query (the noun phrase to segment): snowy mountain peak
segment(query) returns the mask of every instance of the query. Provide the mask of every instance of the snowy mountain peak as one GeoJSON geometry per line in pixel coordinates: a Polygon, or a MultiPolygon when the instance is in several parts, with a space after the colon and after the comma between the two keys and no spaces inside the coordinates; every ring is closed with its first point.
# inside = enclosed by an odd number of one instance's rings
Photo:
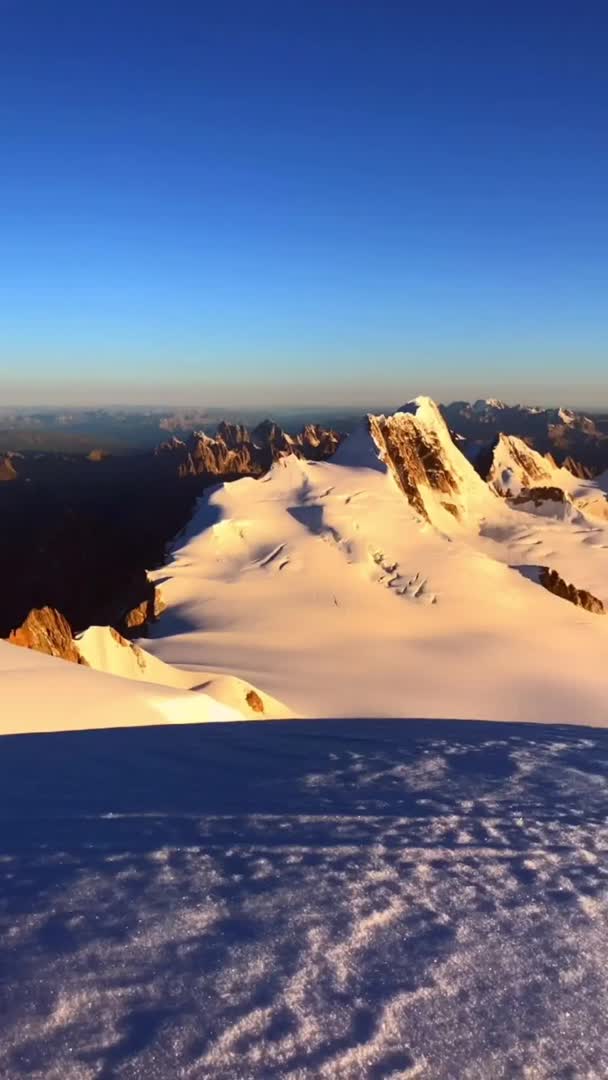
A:
{"type": "Polygon", "coordinates": [[[420,395],[404,404],[394,415],[402,414],[414,416],[418,422],[423,424],[428,427],[434,427],[441,431],[445,430],[448,435],[447,428],[439,407],[433,399],[427,396],[420,395]]]}
{"type": "Polygon", "coordinates": [[[572,410],[564,408],[558,408],[558,417],[561,422],[567,425],[572,425],[576,420],[576,414],[572,410]]]}
{"type": "Polygon", "coordinates": [[[533,449],[523,440],[517,437],[500,434],[495,441],[490,457],[485,464],[481,458],[478,463],[480,473],[494,492],[510,500],[513,506],[523,506],[545,515],[575,517],[579,520],[581,514],[604,521],[608,520],[608,501],[602,480],[594,482],[576,476],[566,468],[559,466],[550,453],[543,455],[533,449]]]}
{"type": "Polygon", "coordinates": [[[488,399],[478,399],[473,403],[472,408],[475,413],[482,413],[490,410],[495,411],[501,411],[506,409],[509,407],[502,400],[494,398],[490,398],[488,399]]]}
{"type": "Polygon", "coordinates": [[[389,472],[411,506],[419,516],[444,532],[450,532],[455,524],[474,519],[478,514],[480,506],[491,497],[488,489],[453,441],[438,406],[430,397],[420,396],[407,403],[391,415],[368,415],[360,426],[345,442],[335,456],[334,462],[352,467],[383,468],[389,472]]]}
{"type": "Polygon", "coordinates": [[[491,487],[501,496],[518,496],[525,490],[554,482],[556,473],[559,471],[554,461],[550,457],[545,457],[531,448],[520,438],[501,433],[495,442],[486,478],[491,487]]]}

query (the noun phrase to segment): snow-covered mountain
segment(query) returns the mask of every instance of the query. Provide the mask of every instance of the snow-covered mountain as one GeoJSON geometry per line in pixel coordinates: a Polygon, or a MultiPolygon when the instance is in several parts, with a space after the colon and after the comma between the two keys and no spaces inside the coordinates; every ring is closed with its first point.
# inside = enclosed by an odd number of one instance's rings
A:
{"type": "MultiPolygon", "coordinates": [[[[190,523],[175,542],[168,564],[151,575],[150,591],[161,582],[160,619],[148,621],[150,637],[134,645],[107,627],[91,627],[74,642],[62,622],[24,625],[19,643],[81,660],[100,674],[215,700],[241,716],[421,716],[535,720],[556,719],[601,722],[604,696],[603,659],[608,641],[608,621],[600,617],[608,606],[608,477],[583,481],[515,436],[500,435],[475,469],[455,441],[438,406],[429,398],[418,397],[390,415],[368,414],[329,461],[309,461],[287,450],[260,480],[249,477],[221,484],[200,498],[190,523]]],[[[245,430],[230,434],[230,445],[246,445],[245,430]]],[[[274,444],[279,437],[275,430],[265,433],[274,444]]]]}
{"type": "Polygon", "coordinates": [[[568,516],[577,513],[608,522],[608,501],[606,495],[608,488],[608,474],[594,481],[582,480],[574,476],[570,470],[558,466],[550,454],[541,455],[517,437],[501,434],[487,453],[478,459],[477,468],[493,490],[511,501],[513,505],[523,506],[530,511],[537,510],[546,513],[568,516]]]}
{"type": "MultiPolygon", "coordinates": [[[[608,644],[608,621],[597,614],[608,601],[608,526],[582,513],[570,519],[537,514],[535,506],[515,505],[480,477],[455,444],[436,405],[420,397],[390,416],[368,416],[329,462],[310,463],[290,456],[277,462],[262,480],[243,479],[217,488],[200,500],[190,525],[173,550],[169,563],[158,573],[167,607],[145,647],[168,663],[195,670],[200,666],[245,677],[302,715],[434,716],[603,723],[605,715],[604,658],[608,644]]],[[[500,449],[509,459],[494,464],[517,471],[520,485],[529,482],[535,469],[552,468],[535,457],[522,463],[522,448],[505,440],[500,449]]],[[[589,498],[606,501],[597,483],[586,490],[589,498]]]]}
{"type": "Polygon", "coordinates": [[[528,423],[537,427],[541,424],[557,426],[564,425],[583,431],[588,434],[599,434],[594,421],[583,413],[564,407],[546,408],[521,404],[510,405],[496,398],[487,399],[478,399],[472,403],[464,401],[453,402],[442,407],[445,414],[452,418],[466,418],[491,425],[502,424],[508,431],[519,417],[519,423],[524,424],[528,423]]]}
{"type": "MultiPolygon", "coordinates": [[[[510,407],[500,399],[492,398],[488,399],[477,399],[470,407],[474,414],[481,415],[497,412],[502,412],[510,407]]],[[[462,403],[467,407],[469,403],[462,403]]]]}
{"type": "Polygon", "coordinates": [[[386,467],[414,511],[425,521],[450,531],[455,523],[466,523],[488,511],[491,494],[474,469],[455,444],[436,404],[429,397],[417,397],[390,416],[367,414],[360,428],[347,439],[334,457],[334,462],[355,467],[368,464],[386,467]]]}
{"type": "Polygon", "coordinates": [[[281,455],[266,475],[219,485],[203,496],[165,566],[152,574],[163,595],[150,594],[149,637],[133,644],[106,626],[90,628],[74,640],[66,620],[48,608],[32,613],[9,642],[0,642],[1,732],[20,734],[3,740],[0,777],[2,831],[0,953],[4,972],[0,1048],[1,1076],[56,1077],[298,1077],[302,1080],[395,1077],[605,1077],[608,1065],[605,871],[608,728],[605,671],[608,642],[608,523],[589,511],[604,504],[608,483],[582,481],[513,437],[495,441],[485,480],[461,452],[432,401],[420,397],[390,416],[368,416],[330,462],[281,455]],[[549,491],[558,492],[569,514],[544,514],[549,491]],[[287,723],[228,723],[252,718],[290,717],[287,723]]]}
{"type": "Polygon", "coordinates": [[[524,491],[550,485],[560,480],[568,482],[565,470],[561,470],[550,456],[540,454],[527,445],[522,439],[500,433],[489,454],[489,466],[485,474],[485,479],[498,494],[508,497],[517,497],[524,491]]]}
{"type": "Polygon", "coordinates": [[[608,469],[608,436],[591,417],[567,408],[542,408],[537,406],[511,405],[492,398],[473,402],[457,401],[440,408],[451,430],[469,441],[469,453],[472,458],[486,447],[500,434],[521,438],[542,454],[551,453],[560,465],[566,465],[574,474],[590,477],[608,469]]]}

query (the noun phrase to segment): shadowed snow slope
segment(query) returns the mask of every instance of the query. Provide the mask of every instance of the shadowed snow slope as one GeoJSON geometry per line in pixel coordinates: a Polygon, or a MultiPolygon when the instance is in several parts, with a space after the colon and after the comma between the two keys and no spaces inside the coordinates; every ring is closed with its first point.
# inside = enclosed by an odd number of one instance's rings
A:
{"type": "Polygon", "coordinates": [[[171,665],[242,675],[303,715],[458,716],[469,718],[603,724],[607,722],[605,666],[608,649],[608,620],[578,609],[521,573],[522,566],[549,566],[565,580],[608,604],[608,526],[577,515],[571,520],[548,518],[511,506],[492,492],[456,447],[432,401],[419,399],[391,417],[371,417],[343,444],[332,461],[317,463],[284,458],[261,480],[244,479],[218,487],[200,500],[189,527],[177,542],[168,565],[155,573],[168,607],[144,647],[171,665]]]}
{"type": "Polygon", "coordinates": [[[189,726],[7,737],[0,756],[1,888],[0,1074],[8,1080],[161,1080],[179,1076],[184,1080],[382,1080],[399,1077],[429,1080],[581,1077],[598,1080],[608,1075],[607,785],[608,734],[596,728],[373,720],[189,726]]]}

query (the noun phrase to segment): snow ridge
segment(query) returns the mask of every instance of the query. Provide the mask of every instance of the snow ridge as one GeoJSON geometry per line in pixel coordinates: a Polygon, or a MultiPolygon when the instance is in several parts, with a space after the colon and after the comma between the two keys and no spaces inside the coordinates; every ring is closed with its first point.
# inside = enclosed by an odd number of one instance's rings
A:
{"type": "MultiPolygon", "coordinates": [[[[608,525],[582,512],[579,495],[606,507],[605,491],[566,472],[562,482],[573,483],[563,500],[540,504],[499,498],[460,452],[434,402],[421,396],[390,415],[368,415],[328,462],[308,462],[292,457],[277,462],[262,480],[242,480],[222,485],[201,499],[189,527],[161,572],[167,609],[144,648],[169,663],[193,671],[210,668],[248,679],[303,716],[437,716],[603,723],[605,694],[603,671],[608,638],[604,621],[548,592],[522,568],[544,566],[608,606],[608,525]]],[[[526,446],[502,439],[503,467],[514,469],[526,446]]],[[[530,483],[530,461],[521,470],[521,485],[530,483]]],[[[552,464],[540,458],[543,471],[552,464]]]]}

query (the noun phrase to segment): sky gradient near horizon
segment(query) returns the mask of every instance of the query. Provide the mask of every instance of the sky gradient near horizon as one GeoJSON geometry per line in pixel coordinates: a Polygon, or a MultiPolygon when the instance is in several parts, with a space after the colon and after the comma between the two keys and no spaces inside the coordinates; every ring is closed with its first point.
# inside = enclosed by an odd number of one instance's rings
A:
{"type": "Polygon", "coordinates": [[[194,402],[204,404],[364,404],[428,393],[443,400],[492,395],[507,399],[608,407],[608,12],[597,4],[580,11],[557,4],[453,7],[434,4],[432,16],[403,3],[350,0],[143,3],[0,0],[0,196],[3,256],[0,271],[0,370],[4,403],[194,402]]]}

